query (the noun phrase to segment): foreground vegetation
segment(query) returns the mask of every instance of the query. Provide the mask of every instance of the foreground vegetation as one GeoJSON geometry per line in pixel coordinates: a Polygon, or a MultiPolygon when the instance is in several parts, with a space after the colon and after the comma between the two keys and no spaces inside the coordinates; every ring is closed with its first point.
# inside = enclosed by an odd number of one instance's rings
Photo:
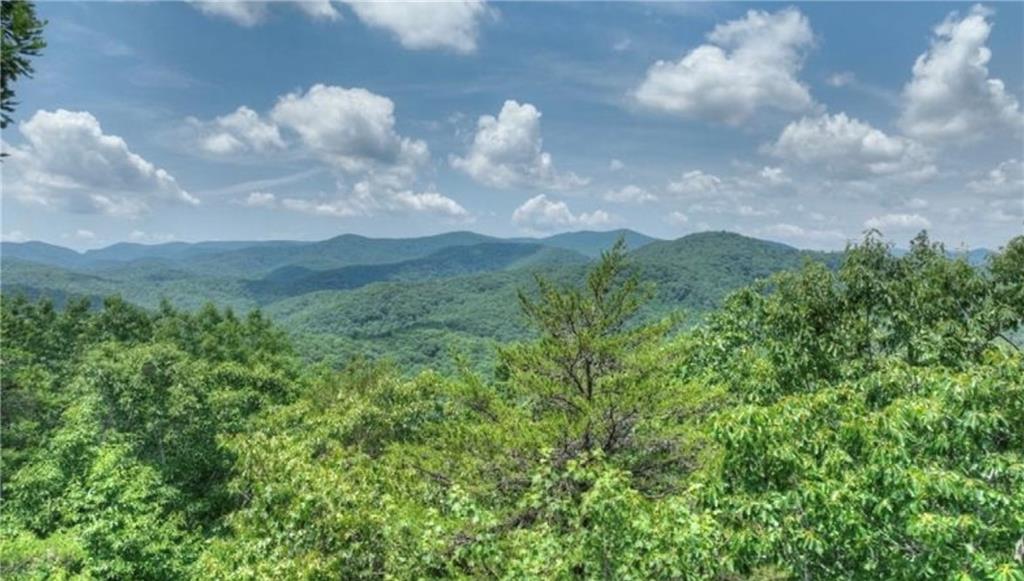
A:
{"type": "Polygon", "coordinates": [[[302,365],[283,334],[256,311],[243,317],[209,307],[189,315],[168,305],[151,312],[111,299],[99,311],[74,301],[59,313],[48,302],[3,301],[3,496],[0,565],[3,578],[223,579],[392,577],[813,578],[1024,578],[1024,357],[1009,337],[1024,324],[1024,238],[1014,239],[981,270],[955,259],[922,236],[900,258],[871,236],[848,250],[838,271],[816,262],[735,292],[698,326],[680,331],[677,317],[637,317],[651,288],[632,271],[621,244],[609,251],[578,286],[546,282],[520,294],[520,306],[535,330],[534,338],[501,346],[493,373],[479,374],[465,357],[445,376],[429,370],[411,377],[383,364],[355,360],[342,372],[302,365]]]}

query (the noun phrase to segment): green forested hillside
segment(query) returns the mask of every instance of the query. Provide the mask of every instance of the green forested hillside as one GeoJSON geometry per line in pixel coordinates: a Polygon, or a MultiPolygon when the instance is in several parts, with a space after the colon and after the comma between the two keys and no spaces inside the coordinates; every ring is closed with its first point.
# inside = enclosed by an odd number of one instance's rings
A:
{"type": "Polygon", "coordinates": [[[837,256],[815,253],[724,232],[695,234],[672,241],[655,241],[631,231],[569,233],[530,242],[499,241],[467,232],[405,240],[342,236],[318,243],[276,243],[225,250],[217,243],[190,245],[159,245],[140,259],[138,245],[114,248],[104,259],[73,270],[4,259],[3,287],[9,292],[22,291],[31,296],[86,296],[95,299],[118,293],[131,303],[155,310],[164,299],[176,307],[195,310],[208,300],[243,312],[260,306],[295,338],[299,351],[312,360],[341,364],[358,354],[392,359],[405,369],[449,364],[451,346],[472,352],[484,368],[491,363],[494,343],[522,338],[529,333],[514,300],[516,289],[530,284],[538,271],[562,281],[581,280],[589,255],[611,246],[621,235],[632,250],[633,266],[656,291],[640,316],[651,319],[680,309],[690,322],[720,303],[726,293],[775,272],[799,266],[805,259],[835,262],[837,256]],[[118,263],[108,259],[114,254],[131,257],[118,263]],[[642,246],[635,249],[628,244],[630,238],[642,246]]]}
{"type": "Polygon", "coordinates": [[[574,252],[532,244],[492,242],[462,246],[446,247],[422,258],[378,264],[363,264],[324,270],[316,270],[293,265],[277,269],[261,279],[248,284],[252,294],[262,302],[324,290],[343,290],[359,288],[375,282],[428,280],[475,273],[546,265],[570,265],[587,263],[587,258],[574,252]]]}
{"type": "MultiPolygon", "coordinates": [[[[74,301],[58,312],[48,303],[4,298],[0,315],[3,344],[3,503],[0,513],[0,574],[5,579],[78,578],[144,579],[531,578],[752,579],[1021,579],[1024,546],[1024,354],[1005,338],[1024,323],[1024,238],[1014,239],[981,270],[949,257],[941,247],[920,236],[903,257],[871,236],[845,253],[837,269],[814,261],[737,290],[693,327],[642,313],[652,292],[638,267],[640,255],[617,246],[579,275],[558,268],[507,296],[530,333],[499,345],[491,371],[478,373],[468,353],[449,372],[425,371],[409,377],[402,369],[357,359],[340,371],[302,364],[283,332],[257,311],[244,316],[210,307],[186,314],[166,305],[150,312],[110,299],[99,310],[74,301]]],[[[358,291],[383,293],[363,306],[385,308],[397,283],[378,283],[358,291]]],[[[513,277],[514,270],[451,280],[513,277]]]]}
{"type": "MultiPolygon", "coordinates": [[[[558,234],[538,240],[539,243],[549,246],[571,250],[592,258],[598,257],[604,251],[611,247],[619,238],[623,238],[628,248],[637,249],[657,240],[629,229],[616,230],[600,232],[592,231],[583,231],[558,234]]],[[[531,242],[531,239],[524,239],[531,242]]]]}
{"type": "Polygon", "coordinates": [[[5,259],[14,259],[33,262],[38,264],[72,268],[81,261],[81,255],[75,251],[58,246],[36,241],[31,241],[22,243],[0,242],[0,254],[5,259]]]}

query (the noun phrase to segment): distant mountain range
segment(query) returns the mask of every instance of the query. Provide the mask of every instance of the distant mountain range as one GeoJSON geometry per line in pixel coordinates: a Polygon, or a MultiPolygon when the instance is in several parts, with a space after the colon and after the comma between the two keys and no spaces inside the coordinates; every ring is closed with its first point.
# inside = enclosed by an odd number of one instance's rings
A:
{"type": "MultiPolygon", "coordinates": [[[[453,345],[486,357],[492,343],[526,337],[528,332],[518,312],[517,290],[532,290],[536,273],[564,282],[579,282],[591,261],[621,237],[626,240],[634,266],[645,281],[652,282],[656,291],[643,316],[655,317],[677,309],[695,316],[716,306],[728,292],[779,271],[799,267],[806,259],[837,265],[842,253],[808,251],[726,232],[703,232],[672,240],[658,240],[630,230],[572,232],[544,238],[501,239],[464,231],[409,239],[371,238],[348,234],[317,242],[279,241],[173,243],[150,245],[123,243],[82,253],[42,242],[2,243],[2,292],[52,298],[59,303],[76,295],[98,300],[113,293],[144,307],[154,308],[164,299],[181,308],[193,309],[210,302],[242,311],[261,307],[296,337],[297,344],[309,358],[339,362],[357,354],[392,358],[407,366],[437,364],[453,345]]],[[[984,261],[989,252],[981,249],[966,256],[972,262],[984,261]]]]}

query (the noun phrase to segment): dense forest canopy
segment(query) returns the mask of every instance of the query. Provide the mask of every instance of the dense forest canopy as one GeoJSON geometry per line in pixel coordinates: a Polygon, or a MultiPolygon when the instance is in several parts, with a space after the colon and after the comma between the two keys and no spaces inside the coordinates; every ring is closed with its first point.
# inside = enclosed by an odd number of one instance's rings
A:
{"type": "MultiPolygon", "coordinates": [[[[354,358],[341,370],[304,363],[286,334],[256,309],[241,315],[211,306],[188,312],[164,303],[149,311],[119,299],[69,301],[64,305],[4,296],[0,318],[3,346],[3,504],[0,526],[0,573],[4,578],[267,579],[474,577],[533,578],[1024,578],[1024,357],[1014,336],[1024,323],[1024,238],[1016,238],[977,269],[920,235],[901,256],[871,234],[844,254],[838,269],[814,260],[734,292],[696,325],[682,325],[678,314],[645,311],[645,302],[659,293],[648,274],[668,271],[617,244],[581,276],[517,285],[519,306],[532,332],[498,347],[492,369],[480,373],[470,354],[457,355],[451,371],[408,373],[389,364],[354,358]]],[[[649,255],[665,257],[668,249],[649,244],[649,255]]]]}
{"type": "Polygon", "coordinates": [[[628,230],[604,232],[576,232],[535,239],[500,239],[463,231],[410,239],[369,238],[347,234],[317,242],[290,241],[171,243],[157,245],[121,244],[82,253],[38,242],[2,243],[3,293],[53,299],[57,307],[73,297],[88,297],[98,306],[106,296],[117,295],[134,304],[154,310],[165,300],[181,310],[196,310],[209,301],[243,314],[258,307],[290,335],[298,353],[305,359],[341,365],[354,356],[391,360],[404,370],[440,369],[451,371],[449,352],[454,348],[468,353],[479,371],[492,368],[497,345],[530,337],[532,331],[517,307],[516,293],[537,275],[566,284],[582,283],[589,264],[621,236],[629,245],[631,263],[656,290],[638,317],[653,320],[682,309],[691,323],[720,304],[727,293],[779,271],[799,267],[806,258],[835,266],[840,253],[811,252],[726,232],[695,233],[675,240],[656,240],[628,230]]]}

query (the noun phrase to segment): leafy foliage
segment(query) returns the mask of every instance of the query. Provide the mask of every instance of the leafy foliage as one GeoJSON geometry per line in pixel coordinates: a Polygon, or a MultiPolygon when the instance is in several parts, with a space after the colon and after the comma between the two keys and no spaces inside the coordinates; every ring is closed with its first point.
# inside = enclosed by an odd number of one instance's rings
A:
{"type": "Polygon", "coordinates": [[[283,334],[258,312],[242,317],[210,307],[186,314],[166,304],[151,312],[111,299],[98,310],[79,300],[58,311],[51,303],[6,298],[0,318],[4,344],[3,470],[5,475],[0,564],[4,578],[300,579],[386,577],[780,579],[785,578],[1024,578],[1024,357],[1012,339],[1023,323],[1024,238],[1016,238],[979,270],[921,235],[900,255],[870,234],[833,269],[814,261],[737,291],[694,328],[681,326],[679,315],[653,316],[640,257],[616,244],[582,277],[551,270],[532,287],[519,286],[523,321],[533,329],[500,345],[492,372],[480,374],[473,353],[457,354],[451,370],[410,375],[402,369],[358,357],[341,371],[300,365],[283,334]]]}
{"type": "Polygon", "coordinates": [[[0,5],[0,22],[2,30],[2,39],[0,67],[0,120],[0,128],[6,128],[12,119],[11,115],[16,105],[14,87],[15,81],[22,77],[30,77],[33,72],[31,57],[38,56],[46,44],[42,34],[46,22],[36,18],[34,4],[25,0],[4,0],[0,5]]]}

